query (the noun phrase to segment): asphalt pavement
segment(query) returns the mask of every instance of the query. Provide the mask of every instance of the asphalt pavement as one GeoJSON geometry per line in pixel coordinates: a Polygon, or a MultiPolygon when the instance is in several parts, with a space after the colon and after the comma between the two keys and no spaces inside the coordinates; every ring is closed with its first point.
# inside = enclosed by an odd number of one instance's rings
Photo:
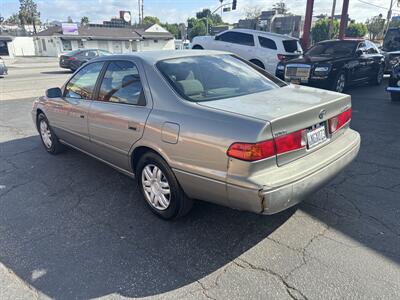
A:
{"type": "Polygon", "coordinates": [[[352,127],[361,133],[362,141],[360,153],[356,161],[327,186],[296,207],[276,215],[264,216],[238,211],[202,202],[196,203],[192,212],[180,220],[169,222],[158,219],[147,209],[134,181],[109,167],[77,151],[69,150],[57,156],[51,156],[45,152],[30,117],[33,96],[46,88],[61,85],[68,75],[50,60],[41,66],[27,59],[10,66],[9,77],[0,78],[0,148],[0,299],[85,299],[92,298],[111,299],[132,298],[195,299],[400,299],[400,122],[400,103],[392,103],[383,86],[362,86],[349,90],[353,100],[352,127]]]}

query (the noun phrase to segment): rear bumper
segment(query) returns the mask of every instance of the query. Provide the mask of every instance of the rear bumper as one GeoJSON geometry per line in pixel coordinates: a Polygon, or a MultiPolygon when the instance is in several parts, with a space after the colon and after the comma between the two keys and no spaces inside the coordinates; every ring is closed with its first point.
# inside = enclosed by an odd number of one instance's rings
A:
{"type": "Polygon", "coordinates": [[[260,188],[245,188],[235,185],[227,184],[230,206],[240,209],[265,214],[274,214],[286,209],[300,202],[305,198],[325,185],[354,160],[358,153],[360,146],[361,139],[359,134],[349,128],[345,133],[330,144],[307,156],[299,159],[289,164],[270,170],[266,170],[264,175],[258,175],[255,182],[260,188]]]}

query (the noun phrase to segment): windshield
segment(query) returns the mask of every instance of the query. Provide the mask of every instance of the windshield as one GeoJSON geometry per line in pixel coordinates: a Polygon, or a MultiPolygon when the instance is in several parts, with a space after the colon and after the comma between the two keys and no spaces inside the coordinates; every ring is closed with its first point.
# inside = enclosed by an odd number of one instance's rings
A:
{"type": "Polygon", "coordinates": [[[389,29],[386,34],[384,40],[382,50],[389,52],[394,51],[399,51],[400,49],[400,30],[396,28],[391,28],[393,29],[389,29]]]}
{"type": "Polygon", "coordinates": [[[279,87],[279,81],[272,76],[259,71],[240,59],[234,56],[226,54],[227,55],[199,56],[178,58],[161,61],[157,63],[157,67],[176,92],[189,101],[198,102],[235,97],[274,89],[279,87]]]}
{"type": "Polygon", "coordinates": [[[341,56],[345,56],[352,55],[358,43],[359,42],[353,41],[335,41],[333,42],[327,42],[319,43],[315,45],[306,52],[305,55],[310,56],[335,56],[333,57],[341,56]]]}

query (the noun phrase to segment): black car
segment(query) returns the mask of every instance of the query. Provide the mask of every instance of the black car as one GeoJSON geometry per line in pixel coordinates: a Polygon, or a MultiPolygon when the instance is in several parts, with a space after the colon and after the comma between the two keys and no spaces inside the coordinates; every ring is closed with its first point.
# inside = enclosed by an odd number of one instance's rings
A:
{"type": "Polygon", "coordinates": [[[379,51],[375,44],[367,40],[360,40],[330,40],[317,43],[299,58],[284,62],[277,63],[276,76],[283,80],[298,84],[303,84],[321,88],[333,90],[339,92],[343,92],[346,87],[363,82],[368,82],[378,85],[382,83],[385,66],[384,56],[379,51]]]}
{"type": "Polygon", "coordinates": [[[382,49],[382,53],[385,57],[385,73],[391,74],[392,69],[397,64],[400,59],[400,28],[389,28],[386,33],[383,42],[382,49]]]}
{"type": "Polygon", "coordinates": [[[400,101],[400,62],[397,62],[392,68],[388,86],[386,90],[390,93],[392,102],[393,101],[400,101]]]}
{"type": "Polygon", "coordinates": [[[71,69],[69,70],[74,71],[76,70],[82,65],[88,61],[94,58],[105,55],[111,55],[112,53],[108,51],[104,50],[96,49],[78,49],[80,50],[75,50],[65,54],[61,55],[59,59],[59,66],[62,68],[71,69]]]}

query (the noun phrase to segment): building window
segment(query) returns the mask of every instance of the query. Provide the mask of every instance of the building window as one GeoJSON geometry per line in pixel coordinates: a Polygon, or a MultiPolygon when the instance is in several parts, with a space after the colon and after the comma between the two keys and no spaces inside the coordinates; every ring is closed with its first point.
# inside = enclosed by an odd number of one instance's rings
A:
{"type": "Polygon", "coordinates": [[[158,40],[154,40],[153,39],[154,43],[158,43],[158,40]]]}
{"type": "Polygon", "coordinates": [[[72,45],[70,40],[62,40],[62,43],[63,51],[72,51],[72,45]]]}
{"type": "Polygon", "coordinates": [[[84,48],[84,44],[83,40],[79,40],[81,41],[78,41],[78,48],[84,48]]]}
{"type": "Polygon", "coordinates": [[[128,49],[130,48],[130,42],[129,41],[125,41],[125,48],[128,49]]]}

